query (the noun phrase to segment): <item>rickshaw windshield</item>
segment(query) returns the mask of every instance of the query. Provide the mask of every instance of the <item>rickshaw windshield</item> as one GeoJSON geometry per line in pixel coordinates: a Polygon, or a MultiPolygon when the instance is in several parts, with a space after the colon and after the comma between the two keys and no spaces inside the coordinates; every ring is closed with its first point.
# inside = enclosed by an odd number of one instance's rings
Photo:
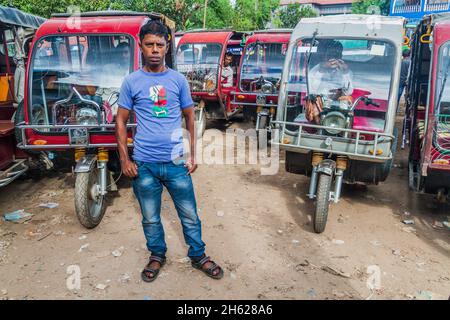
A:
{"type": "Polygon", "coordinates": [[[392,70],[395,59],[395,47],[388,42],[351,39],[341,39],[316,39],[314,46],[310,47],[311,39],[305,39],[297,44],[293,54],[290,70],[288,86],[290,91],[305,92],[308,84],[310,94],[327,95],[336,90],[340,90],[347,95],[352,95],[355,90],[369,92],[371,98],[388,100],[390,89],[392,70]]]}
{"type": "MultiPolygon", "coordinates": [[[[392,77],[392,72],[396,57],[396,50],[393,44],[385,41],[376,40],[340,38],[332,39],[326,39],[316,38],[313,46],[311,46],[312,38],[299,40],[293,50],[288,77],[287,89],[288,95],[299,97],[294,101],[303,101],[308,94],[322,97],[323,101],[338,101],[343,98],[352,101],[356,101],[358,97],[364,96],[373,100],[378,104],[377,108],[365,106],[360,102],[355,109],[355,113],[362,113],[364,108],[367,116],[378,118],[376,127],[383,131],[385,124],[392,77]]],[[[287,121],[293,121],[298,115],[290,112],[287,121]]],[[[287,107],[292,99],[287,99],[286,105],[287,107]]],[[[305,111],[301,107],[297,113],[305,111]]]]}
{"type": "Polygon", "coordinates": [[[434,139],[434,144],[441,153],[446,154],[450,154],[450,42],[448,42],[442,46],[440,50],[440,60],[439,64],[436,97],[435,96],[436,104],[435,110],[436,118],[436,125],[434,139]]]}
{"type": "Polygon", "coordinates": [[[257,82],[263,77],[264,80],[269,81],[275,86],[278,91],[285,56],[287,47],[287,43],[268,43],[256,42],[248,45],[245,52],[241,69],[240,82],[240,87],[242,91],[251,92],[255,92],[260,91],[260,85],[258,88],[257,82]]]}
{"type": "Polygon", "coordinates": [[[436,113],[442,115],[446,115],[450,117],[450,54],[450,41],[441,47],[441,56],[439,66],[437,87],[436,104],[436,113]]]}
{"type": "Polygon", "coordinates": [[[190,85],[192,92],[211,92],[216,90],[220,63],[220,59],[222,54],[222,45],[217,43],[187,43],[179,46],[177,52],[177,65],[178,71],[185,75],[190,85]]]}
{"type": "Polygon", "coordinates": [[[74,89],[85,99],[94,102],[101,107],[106,103],[111,104],[111,111],[114,116],[117,110],[116,99],[109,99],[113,93],[117,94],[125,76],[131,72],[133,67],[133,49],[131,37],[123,35],[90,35],[58,36],[46,37],[38,40],[34,47],[31,66],[30,94],[31,98],[32,124],[65,124],[76,123],[77,103],[81,102],[76,99],[68,101],[66,107],[57,110],[56,115],[52,114],[54,105],[73,96],[74,89]]]}

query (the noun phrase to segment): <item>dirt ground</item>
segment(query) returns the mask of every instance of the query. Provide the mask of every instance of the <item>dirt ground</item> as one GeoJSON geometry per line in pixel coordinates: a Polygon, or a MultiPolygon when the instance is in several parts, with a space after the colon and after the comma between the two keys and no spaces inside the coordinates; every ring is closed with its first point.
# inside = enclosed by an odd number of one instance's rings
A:
{"type": "MultiPolygon", "coordinates": [[[[148,258],[141,226],[138,204],[126,179],[119,181],[120,190],[111,199],[103,221],[95,230],[83,229],[74,214],[73,193],[74,178],[68,173],[38,180],[20,180],[0,190],[0,213],[22,209],[33,214],[32,219],[24,223],[0,222],[0,298],[7,299],[295,299],[448,299],[450,292],[450,230],[438,223],[449,220],[450,206],[435,203],[432,196],[408,192],[407,179],[406,152],[399,150],[391,175],[384,184],[366,187],[345,186],[341,202],[332,206],[326,230],[321,234],[314,234],[310,221],[314,206],[306,196],[309,178],[285,172],[282,157],[279,172],[276,176],[261,176],[258,165],[201,165],[193,177],[207,251],[226,270],[222,281],[212,280],[191,267],[186,257],[187,250],[175,210],[166,191],[163,197],[162,213],[168,247],[168,262],[155,282],[150,284],[140,281],[140,273],[148,258]],[[81,289],[69,290],[66,284],[71,276],[72,265],[80,267],[81,289]],[[51,209],[37,207],[42,202],[58,202],[59,207],[51,209]],[[414,226],[401,223],[406,219],[414,219],[414,226]]],[[[232,127],[246,127],[241,123],[235,123],[232,127]]]]}

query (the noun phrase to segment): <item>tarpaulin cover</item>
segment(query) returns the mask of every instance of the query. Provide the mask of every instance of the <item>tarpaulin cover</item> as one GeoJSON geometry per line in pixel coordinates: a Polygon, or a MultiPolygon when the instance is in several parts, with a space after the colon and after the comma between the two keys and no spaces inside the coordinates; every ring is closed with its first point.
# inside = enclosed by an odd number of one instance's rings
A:
{"type": "Polygon", "coordinates": [[[43,23],[44,23],[46,19],[33,15],[23,12],[17,9],[3,6],[0,6],[0,23],[6,24],[10,24],[27,28],[37,29],[43,23]]]}

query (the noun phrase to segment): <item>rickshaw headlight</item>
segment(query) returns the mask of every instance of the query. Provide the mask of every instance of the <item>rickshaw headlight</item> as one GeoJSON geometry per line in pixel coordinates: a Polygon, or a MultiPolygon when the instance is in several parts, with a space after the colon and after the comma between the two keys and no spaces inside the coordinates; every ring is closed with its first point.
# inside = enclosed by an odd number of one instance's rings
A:
{"type": "Polygon", "coordinates": [[[261,88],[262,93],[267,93],[265,94],[272,93],[272,91],[273,85],[268,83],[264,84],[263,84],[261,88]]]}
{"type": "Polygon", "coordinates": [[[76,114],[76,118],[77,124],[84,125],[96,125],[99,123],[98,120],[98,115],[97,111],[91,108],[82,108],[78,110],[76,114]]]}
{"type": "Polygon", "coordinates": [[[338,112],[330,112],[324,117],[322,121],[322,125],[326,127],[330,127],[325,129],[328,133],[335,135],[340,133],[342,131],[337,129],[342,129],[346,128],[346,119],[344,115],[342,113],[338,112]]]}

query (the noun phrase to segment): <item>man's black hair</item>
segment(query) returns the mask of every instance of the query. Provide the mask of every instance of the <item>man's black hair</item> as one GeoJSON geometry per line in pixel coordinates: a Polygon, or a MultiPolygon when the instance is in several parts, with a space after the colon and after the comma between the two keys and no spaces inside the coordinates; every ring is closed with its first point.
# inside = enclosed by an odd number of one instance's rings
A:
{"type": "Polygon", "coordinates": [[[155,20],[151,20],[144,24],[141,28],[139,34],[140,41],[142,42],[145,37],[147,34],[151,34],[162,37],[164,37],[167,43],[169,40],[169,33],[167,28],[164,24],[159,21],[155,20]]]}

